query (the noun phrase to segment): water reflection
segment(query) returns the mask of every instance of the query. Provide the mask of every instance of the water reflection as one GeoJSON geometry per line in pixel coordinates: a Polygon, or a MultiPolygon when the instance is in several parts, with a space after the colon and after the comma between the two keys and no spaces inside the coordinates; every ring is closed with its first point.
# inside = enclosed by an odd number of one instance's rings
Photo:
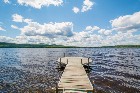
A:
{"type": "Polygon", "coordinates": [[[90,76],[91,80],[95,83],[94,85],[97,93],[121,93],[119,92],[128,93],[138,93],[140,89],[140,49],[132,48],[118,48],[120,49],[114,48],[72,48],[64,49],[60,48],[46,49],[47,48],[39,49],[40,48],[34,49],[29,48],[13,49],[15,48],[10,49],[10,48],[6,49],[2,48],[4,49],[0,49],[0,92],[3,92],[8,93],[9,91],[13,93],[30,92],[35,92],[37,91],[41,93],[48,93],[55,92],[51,89],[56,86],[56,84],[60,78],[61,72],[58,72],[56,68],[58,64],[56,60],[64,55],[63,53],[66,53],[66,56],[76,56],[91,57],[93,61],[90,65],[91,65],[93,70],[91,71],[90,76]]]}

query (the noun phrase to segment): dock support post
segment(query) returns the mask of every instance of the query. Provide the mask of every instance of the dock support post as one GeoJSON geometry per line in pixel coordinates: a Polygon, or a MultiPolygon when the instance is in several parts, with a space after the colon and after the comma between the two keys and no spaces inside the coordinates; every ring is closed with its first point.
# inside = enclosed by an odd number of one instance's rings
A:
{"type": "Polygon", "coordinates": [[[56,93],[58,93],[58,84],[56,82],[56,93]]]}
{"type": "Polygon", "coordinates": [[[60,59],[60,69],[61,67],[61,57],[60,59]]]}
{"type": "Polygon", "coordinates": [[[67,60],[67,65],[68,63],[68,58],[67,60]]]}
{"type": "Polygon", "coordinates": [[[88,57],[88,71],[90,69],[89,64],[90,57],[89,59],[88,57]]]}
{"type": "Polygon", "coordinates": [[[64,52],[64,56],[65,58],[65,54],[64,52]]]}

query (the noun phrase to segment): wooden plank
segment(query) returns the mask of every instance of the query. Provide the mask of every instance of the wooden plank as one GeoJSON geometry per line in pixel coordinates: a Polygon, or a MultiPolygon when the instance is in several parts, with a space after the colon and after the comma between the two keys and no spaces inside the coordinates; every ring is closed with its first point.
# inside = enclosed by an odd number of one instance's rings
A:
{"type": "MultiPolygon", "coordinates": [[[[77,63],[81,63],[81,58],[82,60],[82,62],[83,64],[88,63],[88,58],[80,57],[64,57],[62,58],[57,59],[59,60],[57,61],[60,62],[60,59],[61,59],[61,62],[67,64],[67,59],[70,63],[70,60],[72,64],[76,63],[77,65],[81,65],[77,63]]],[[[90,60],[89,58],[89,62],[92,62],[91,58],[90,60]]]]}
{"type": "MultiPolygon", "coordinates": [[[[81,93],[85,91],[93,91],[93,87],[87,75],[87,73],[86,73],[84,68],[83,65],[81,65],[83,64],[88,63],[88,58],[78,57],[63,57],[65,58],[61,58],[61,62],[67,64],[64,71],[58,84],[58,90],[74,91],[72,92],[77,91],[81,91],[81,93]],[[68,60],[68,64],[67,62],[68,60]],[[81,64],[81,63],[81,62],[83,63],[81,64]]],[[[60,59],[57,60],[60,61],[60,59]]],[[[91,58],[90,61],[91,63],[91,58]]]]}

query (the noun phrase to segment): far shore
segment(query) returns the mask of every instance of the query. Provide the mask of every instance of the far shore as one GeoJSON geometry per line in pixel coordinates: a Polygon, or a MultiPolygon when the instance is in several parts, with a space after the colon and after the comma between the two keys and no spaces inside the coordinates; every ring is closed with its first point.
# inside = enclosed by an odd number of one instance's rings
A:
{"type": "Polygon", "coordinates": [[[20,44],[10,43],[0,42],[0,48],[140,48],[140,45],[122,45],[108,46],[94,47],[88,47],[74,46],[67,46],[61,45],[51,44],[53,45],[45,44],[20,44]]]}

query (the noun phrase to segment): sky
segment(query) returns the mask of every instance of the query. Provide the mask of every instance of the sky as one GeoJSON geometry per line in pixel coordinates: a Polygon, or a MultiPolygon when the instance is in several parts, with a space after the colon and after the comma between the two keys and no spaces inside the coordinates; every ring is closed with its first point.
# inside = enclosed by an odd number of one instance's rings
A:
{"type": "Polygon", "coordinates": [[[0,42],[16,43],[20,44],[24,43],[25,44],[29,43],[30,44],[38,44],[42,43],[47,44],[56,44],[69,46],[94,47],[102,46],[123,45],[140,45],[140,0],[0,0],[0,42]]]}

